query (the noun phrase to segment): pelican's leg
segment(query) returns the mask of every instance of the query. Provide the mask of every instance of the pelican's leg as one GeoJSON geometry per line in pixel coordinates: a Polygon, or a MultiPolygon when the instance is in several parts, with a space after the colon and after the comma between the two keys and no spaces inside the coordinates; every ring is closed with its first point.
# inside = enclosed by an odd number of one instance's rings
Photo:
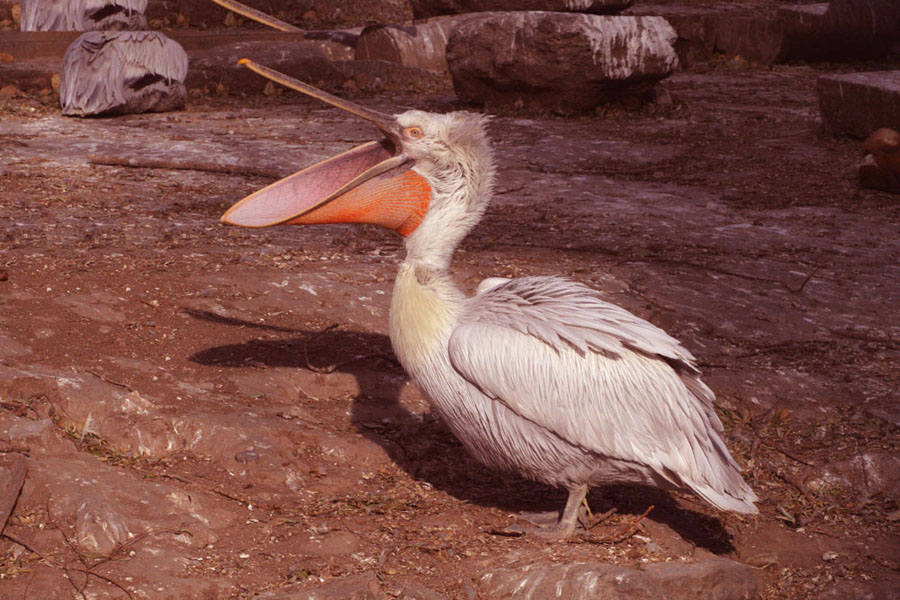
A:
{"type": "Polygon", "coordinates": [[[523,514],[521,517],[538,526],[528,526],[516,524],[506,528],[505,532],[519,534],[530,534],[553,540],[562,540],[572,537],[578,524],[581,506],[588,490],[588,485],[579,485],[568,489],[569,493],[565,508],[553,525],[553,513],[545,514],[523,514]]]}
{"type": "Polygon", "coordinates": [[[579,522],[584,529],[584,530],[589,532],[595,526],[604,521],[617,512],[617,508],[614,507],[607,511],[601,514],[594,514],[589,506],[586,496],[582,501],[582,503],[584,510],[579,512],[579,522]]]}
{"type": "Polygon", "coordinates": [[[561,515],[557,524],[557,534],[561,540],[570,537],[574,534],[579,520],[579,515],[582,504],[585,500],[588,489],[588,485],[582,484],[570,488],[566,505],[561,515]]]}

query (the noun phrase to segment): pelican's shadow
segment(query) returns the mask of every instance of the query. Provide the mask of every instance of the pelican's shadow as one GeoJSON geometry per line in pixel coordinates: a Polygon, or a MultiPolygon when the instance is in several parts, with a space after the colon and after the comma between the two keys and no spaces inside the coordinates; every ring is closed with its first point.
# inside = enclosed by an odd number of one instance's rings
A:
{"type": "MultiPolygon", "coordinates": [[[[424,418],[407,410],[399,402],[400,392],[409,380],[394,356],[389,338],[383,334],[344,330],[334,326],[317,331],[272,326],[193,309],[183,311],[193,318],[285,335],[279,339],[258,339],[204,349],[190,356],[191,361],[205,366],[252,367],[285,367],[352,374],[361,392],[352,403],[351,420],[361,435],[382,447],[396,464],[416,479],[421,480],[461,500],[513,513],[556,510],[565,504],[566,491],[523,479],[515,474],[496,472],[485,467],[470,455],[440,419],[429,414],[424,418]]],[[[591,492],[591,505],[596,513],[615,506],[620,513],[639,515],[650,505],[655,505],[650,518],[666,524],[690,543],[718,554],[734,551],[729,535],[718,519],[681,508],[666,491],[636,486],[611,486],[591,492]]]]}

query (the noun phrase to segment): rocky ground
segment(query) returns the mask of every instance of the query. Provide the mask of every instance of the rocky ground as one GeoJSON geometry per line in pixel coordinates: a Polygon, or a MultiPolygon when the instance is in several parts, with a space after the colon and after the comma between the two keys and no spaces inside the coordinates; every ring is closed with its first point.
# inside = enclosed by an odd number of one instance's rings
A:
{"type": "MultiPolygon", "coordinates": [[[[760,69],[725,61],[677,74],[665,83],[672,97],[632,112],[618,106],[583,119],[501,115],[490,125],[501,169],[494,207],[456,255],[458,283],[471,291],[484,276],[563,274],[599,288],[612,300],[668,330],[695,354],[716,394],[731,449],[761,498],[759,518],[718,513],[694,497],[633,488],[597,489],[590,498],[594,511],[618,510],[588,538],[562,544],[503,534],[521,512],[558,510],[564,493],[479,467],[435,417],[393,358],[386,330],[392,278],[403,249],[400,238],[375,228],[332,226],[251,231],[223,227],[217,218],[233,203],[274,178],[372,138],[372,127],[297,95],[194,95],[185,112],[89,120],[62,118],[52,94],[6,92],[0,106],[0,516],[25,462],[24,486],[0,543],[0,596],[12,598],[422,598],[576,597],[604,584],[631,598],[900,598],[900,460],[898,456],[900,325],[900,205],[895,196],[859,189],[854,179],[860,142],[820,137],[815,95],[816,68],[799,65],[760,69]],[[109,165],[133,158],[142,168],[109,165]]],[[[383,111],[459,109],[451,97],[377,96],[356,99],[383,111]]]]}

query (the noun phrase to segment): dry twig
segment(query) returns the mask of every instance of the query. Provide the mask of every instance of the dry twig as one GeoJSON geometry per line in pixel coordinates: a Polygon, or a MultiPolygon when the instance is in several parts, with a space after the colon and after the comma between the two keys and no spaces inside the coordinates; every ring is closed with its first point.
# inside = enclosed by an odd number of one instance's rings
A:
{"type": "Polygon", "coordinates": [[[242,175],[275,179],[280,179],[284,175],[273,170],[244,165],[227,165],[219,163],[185,160],[176,161],[145,158],[121,157],[97,154],[88,154],[88,160],[91,164],[135,168],[165,169],[172,170],[188,170],[236,175],[242,175]]]}

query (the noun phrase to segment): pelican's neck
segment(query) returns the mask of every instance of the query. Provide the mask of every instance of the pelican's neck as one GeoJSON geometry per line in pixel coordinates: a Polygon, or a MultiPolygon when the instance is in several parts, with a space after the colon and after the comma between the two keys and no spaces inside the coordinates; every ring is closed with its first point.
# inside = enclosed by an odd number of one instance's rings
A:
{"type": "Polygon", "coordinates": [[[417,161],[413,169],[425,178],[432,190],[428,209],[420,224],[406,239],[406,256],[396,280],[391,308],[391,339],[400,361],[414,376],[439,353],[446,354],[446,347],[465,300],[465,296],[454,283],[449,273],[453,253],[460,243],[482,217],[491,197],[494,174],[493,159],[488,141],[484,133],[484,118],[458,114],[449,118],[465,125],[450,137],[458,143],[445,145],[445,151],[433,154],[429,159],[417,161]]]}
{"type": "Polygon", "coordinates": [[[401,266],[395,281],[390,310],[390,336],[395,353],[403,366],[416,379],[436,356],[445,353],[449,340],[465,301],[465,296],[453,282],[448,272],[439,270],[407,260],[401,266]]]}
{"type": "Polygon", "coordinates": [[[406,240],[407,255],[398,272],[391,303],[391,338],[395,352],[403,365],[414,377],[418,377],[437,353],[444,353],[466,297],[454,283],[449,271],[454,250],[479,219],[483,211],[469,195],[477,192],[471,185],[448,190],[432,184],[432,199],[428,211],[420,225],[406,240]]]}
{"type": "Polygon", "coordinates": [[[446,274],[449,269],[454,251],[466,236],[481,219],[491,198],[494,172],[492,159],[487,149],[483,158],[462,162],[452,163],[452,167],[444,170],[414,167],[428,182],[431,188],[431,198],[428,210],[418,228],[407,237],[405,245],[407,253],[406,262],[414,267],[428,269],[438,274],[446,274]]]}

